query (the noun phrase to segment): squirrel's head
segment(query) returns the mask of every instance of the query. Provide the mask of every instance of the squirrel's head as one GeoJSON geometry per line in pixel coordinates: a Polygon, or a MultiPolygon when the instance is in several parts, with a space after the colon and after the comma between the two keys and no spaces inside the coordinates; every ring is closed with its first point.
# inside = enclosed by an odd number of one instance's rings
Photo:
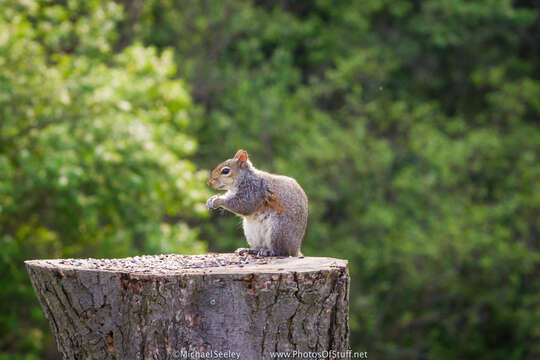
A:
{"type": "Polygon", "coordinates": [[[218,190],[230,190],[234,189],[235,180],[241,175],[241,173],[252,166],[250,161],[249,161],[247,152],[243,150],[238,150],[233,158],[227,160],[218,165],[217,167],[212,170],[210,178],[207,183],[209,185],[218,190]]]}

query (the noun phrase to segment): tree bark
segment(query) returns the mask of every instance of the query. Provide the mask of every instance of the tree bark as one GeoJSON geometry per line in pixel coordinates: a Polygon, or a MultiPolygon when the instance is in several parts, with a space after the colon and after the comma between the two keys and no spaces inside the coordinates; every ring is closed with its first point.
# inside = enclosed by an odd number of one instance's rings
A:
{"type": "MultiPolygon", "coordinates": [[[[213,260],[228,255],[227,261],[216,261],[212,267],[173,268],[164,266],[145,267],[145,262],[154,261],[156,257],[138,257],[139,267],[114,268],[95,265],[100,261],[115,260],[34,260],[25,262],[35,291],[52,329],[60,352],[65,359],[158,359],[211,358],[267,359],[272,357],[271,352],[302,352],[345,351],[349,349],[348,303],[349,281],[347,261],[333,258],[270,258],[266,260],[249,260],[231,265],[232,254],[214,254],[213,260]]],[[[121,264],[136,260],[127,257],[121,264]]]]}

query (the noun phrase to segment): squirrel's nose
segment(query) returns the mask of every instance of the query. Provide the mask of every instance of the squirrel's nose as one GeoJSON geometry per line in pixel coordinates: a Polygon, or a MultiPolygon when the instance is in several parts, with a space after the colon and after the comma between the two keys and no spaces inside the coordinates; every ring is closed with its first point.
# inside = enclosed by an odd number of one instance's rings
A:
{"type": "Polygon", "coordinates": [[[207,185],[212,185],[212,179],[210,178],[209,180],[208,178],[207,185]]]}

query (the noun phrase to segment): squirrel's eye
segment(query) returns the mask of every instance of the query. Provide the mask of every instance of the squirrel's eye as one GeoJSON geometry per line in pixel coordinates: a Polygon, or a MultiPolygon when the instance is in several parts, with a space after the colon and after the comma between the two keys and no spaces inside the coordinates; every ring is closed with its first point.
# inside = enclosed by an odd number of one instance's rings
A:
{"type": "Polygon", "coordinates": [[[221,174],[226,175],[230,173],[230,168],[225,167],[225,169],[224,167],[221,171],[221,174]]]}

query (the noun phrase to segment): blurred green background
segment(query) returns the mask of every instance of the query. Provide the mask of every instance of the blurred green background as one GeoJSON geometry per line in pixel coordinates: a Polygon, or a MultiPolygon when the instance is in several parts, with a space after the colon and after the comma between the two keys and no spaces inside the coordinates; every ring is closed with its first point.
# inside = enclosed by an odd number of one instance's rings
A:
{"type": "Polygon", "coordinates": [[[142,254],[229,251],[245,245],[238,218],[227,214],[209,215],[203,204],[211,192],[204,183],[210,169],[242,147],[258,168],[295,177],[310,197],[310,220],[303,250],[305,255],[348,258],[352,277],[350,300],[352,349],[379,359],[540,359],[540,1],[481,0],[249,1],[96,0],[4,1],[0,2],[0,304],[0,359],[58,359],[51,335],[22,263],[25,259],[68,257],[117,257],[142,254]]]}

